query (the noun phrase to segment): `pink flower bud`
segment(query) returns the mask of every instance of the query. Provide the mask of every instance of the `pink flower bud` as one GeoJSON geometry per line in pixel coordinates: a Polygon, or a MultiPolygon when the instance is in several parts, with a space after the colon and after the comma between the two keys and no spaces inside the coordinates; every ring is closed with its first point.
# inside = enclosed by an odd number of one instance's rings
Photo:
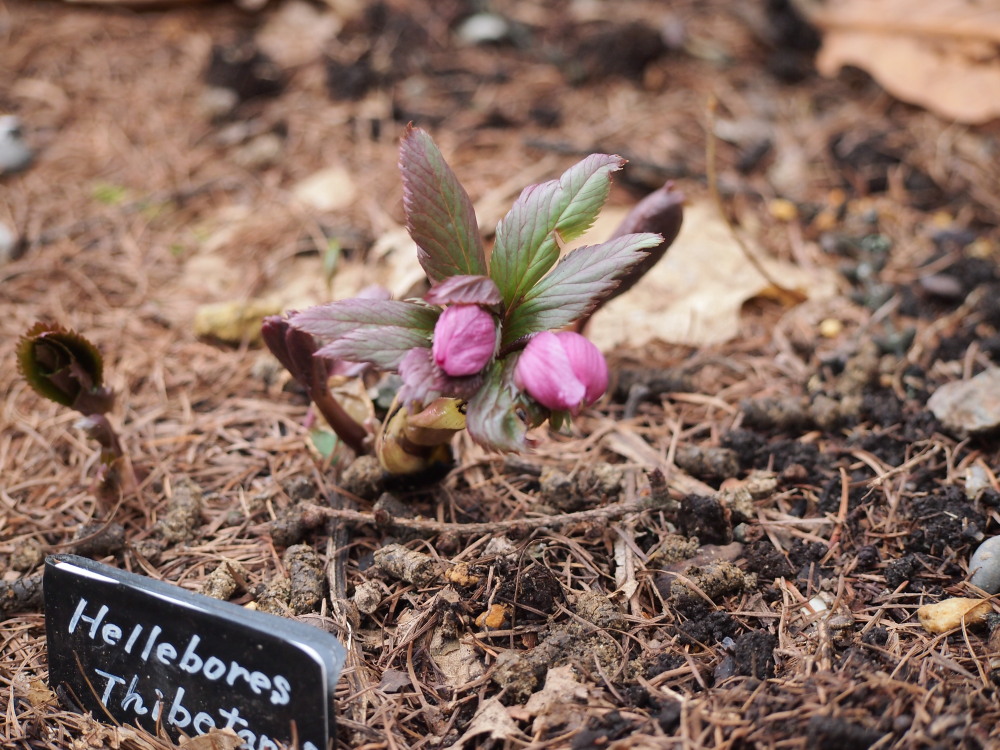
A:
{"type": "Polygon", "coordinates": [[[432,350],[435,363],[449,376],[456,377],[472,375],[481,371],[495,354],[498,338],[497,326],[493,315],[478,305],[456,304],[445,309],[435,325],[432,350]]]}
{"type": "Polygon", "coordinates": [[[538,334],[531,339],[520,356],[515,371],[515,383],[542,405],[552,410],[568,411],[576,415],[582,406],[592,404],[602,396],[608,385],[608,368],[603,356],[596,346],[581,335],[573,332],[565,331],[560,333],[544,332],[538,334]]]}

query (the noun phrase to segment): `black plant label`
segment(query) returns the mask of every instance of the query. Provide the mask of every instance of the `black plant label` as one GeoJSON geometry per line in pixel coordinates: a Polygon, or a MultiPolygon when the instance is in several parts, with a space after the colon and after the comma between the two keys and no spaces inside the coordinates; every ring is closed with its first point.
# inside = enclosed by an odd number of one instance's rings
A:
{"type": "Polygon", "coordinates": [[[68,700],[102,720],[137,725],[156,733],[160,727],[172,737],[201,735],[215,728],[234,730],[251,750],[268,750],[296,740],[301,750],[323,750],[331,746],[333,724],[332,694],[344,662],[345,652],[337,638],[309,625],[239,607],[73,555],[56,555],[46,559],[44,589],[50,685],[68,700]]]}

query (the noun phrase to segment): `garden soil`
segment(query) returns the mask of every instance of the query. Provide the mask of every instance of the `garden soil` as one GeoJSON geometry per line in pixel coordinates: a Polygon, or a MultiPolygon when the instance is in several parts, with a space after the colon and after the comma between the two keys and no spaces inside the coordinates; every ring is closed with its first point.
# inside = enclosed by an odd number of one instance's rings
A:
{"type": "MultiPolygon", "coordinates": [[[[812,65],[819,38],[784,2],[709,0],[594,2],[277,0],[254,8],[226,3],[86,4],[0,0],[0,112],[17,116],[34,161],[0,180],[0,221],[15,237],[0,261],[0,744],[9,748],[172,747],[172,741],[75,712],[49,687],[40,573],[45,555],[68,551],[246,606],[311,623],[340,637],[349,654],[334,697],[337,748],[986,748],[1000,745],[1000,633],[995,615],[929,633],[916,614],[921,606],[957,596],[986,597],[968,583],[968,558],[982,540],[1000,532],[997,436],[934,417],[927,400],[940,388],[996,366],[1000,351],[997,125],[961,126],[892,98],[858,68],[821,78],[812,65]],[[609,210],[623,210],[669,179],[749,253],[763,254],[812,278],[833,278],[833,293],[819,294],[775,270],[738,307],[735,329],[711,340],[650,318],[657,340],[609,347],[613,387],[563,435],[539,429],[523,455],[490,454],[459,435],[452,467],[432,477],[387,480],[369,458],[316,439],[306,397],[258,341],[259,317],[385,285],[400,295],[421,287],[403,224],[397,142],[408,122],[429,130],[476,204],[485,239],[524,185],[553,178],[590,152],[618,153],[630,162],[615,178],[609,210]],[[37,397],[15,368],[16,341],[38,320],[78,330],[98,347],[117,403],[111,415],[137,480],[116,496],[98,492],[99,449],[76,424],[80,415],[37,397]]],[[[366,382],[382,410],[392,381],[366,382]]]]}

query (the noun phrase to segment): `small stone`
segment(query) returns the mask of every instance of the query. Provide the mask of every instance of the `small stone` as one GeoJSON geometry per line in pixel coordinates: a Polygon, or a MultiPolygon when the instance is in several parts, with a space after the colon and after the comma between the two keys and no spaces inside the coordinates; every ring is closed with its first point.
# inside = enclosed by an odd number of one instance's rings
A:
{"type": "Polygon", "coordinates": [[[16,544],[10,557],[9,564],[10,569],[24,573],[30,572],[40,565],[45,556],[45,550],[42,545],[35,540],[31,539],[27,539],[22,542],[16,544]]]}
{"type": "Polygon", "coordinates": [[[23,251],[23,243],[14,230],[9,227],[0,221],[0,265],[4,264],[17,259],[23,251]]]}
{"type": "Polygon", "coordinates": [[[844,329],[844,325],[842,321],[834,318],[829,318],[822,320],[819,326],[819,334],[825,338],[832,339],[840,335],[844,329]]]}
{"type": "Polygon", "coordinates": [[[253,138],[235,151],[232,158],[236,164],[250,170],[265,169],[280,163],[284,150],[284,140],[275,133],[264,133],[253,138]]]}
{"type": "Polygon", "coordinates": [[[23,140],[20,119],[12,115],[0,116],[0,175],[7,175],[23,170],[29,166],[34,156],[32,151],[23,140]]]}
{"type": "Polygon", "coordinates": [[[921,624],[927,632],[937,634],[949,631],[961,626],[964,621],[967,625],[971,625],[983,623],[992,610],[989,602],[981,599],[974,599],[957,597],[947,599],[920,607],[917,611],[917,616],[921,624]]]}
{"type": "Polygon", "coordinates": [[[929,408],[946,429],[958,435],[984,433],[1000,428],[1000,368],[991,368],[970,379],[946,384],[938,388],[931,396],[928,402],[929,408]]]}
{"type": "Polygon", "coordinates": [[[507,20],[498,14],[486,12],[480,12],[472,15],[463,20],[456,29],[456,36],[463,44],[472,45],[477,45],[501,42],[509,36],[511,28],[507,20]]]}
{"type": "Polygon", "coordinates": [[[984,541],[974,552],[969,563],[970,583],[991,595],[1000,592],[1000,536],[994,536],[984,541]]]}
{"type": "Polygon", "coordinates": [[[781,198],[777,198],[768,202],[767,206],[769,214],[774,218],[779,221],[787,223],[794,221],[798,218],[798,210],[795,204],[791,201],[781,198]]]}

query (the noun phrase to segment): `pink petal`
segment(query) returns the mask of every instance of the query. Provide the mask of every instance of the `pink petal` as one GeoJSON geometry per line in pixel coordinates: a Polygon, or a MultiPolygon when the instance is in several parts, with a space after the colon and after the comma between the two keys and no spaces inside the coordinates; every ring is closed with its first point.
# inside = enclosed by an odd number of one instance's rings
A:
{"type": "Polygon", "coordinates": [[[573,371],[578,379],[587,386],[585,400],[588,405],[597,401],[607,390],[609,378],[608,366],[602,353],[593,343],[580,334],[568,330],[555,334],[566,353],[573,371]]]}
{"type": "Polygon", "coordinates": [[[515,371],[515,383],[543,406],[553,410],[567,410],[575,413],[579,408],[586,395],[586,385],[576,376],[566,351],[557,336],[550,332],[542,332],[533,337],[520,355],[515,371]]]}
{"type": "Polygon", "coordinates": [[[477,305],[453,305],[443,312],[435,325],[432,349],[434,360],[443,371],[453,377],[469,376],[480,372],[494,355],[497,343],[497,328],[493,315],[477,305]]]}

